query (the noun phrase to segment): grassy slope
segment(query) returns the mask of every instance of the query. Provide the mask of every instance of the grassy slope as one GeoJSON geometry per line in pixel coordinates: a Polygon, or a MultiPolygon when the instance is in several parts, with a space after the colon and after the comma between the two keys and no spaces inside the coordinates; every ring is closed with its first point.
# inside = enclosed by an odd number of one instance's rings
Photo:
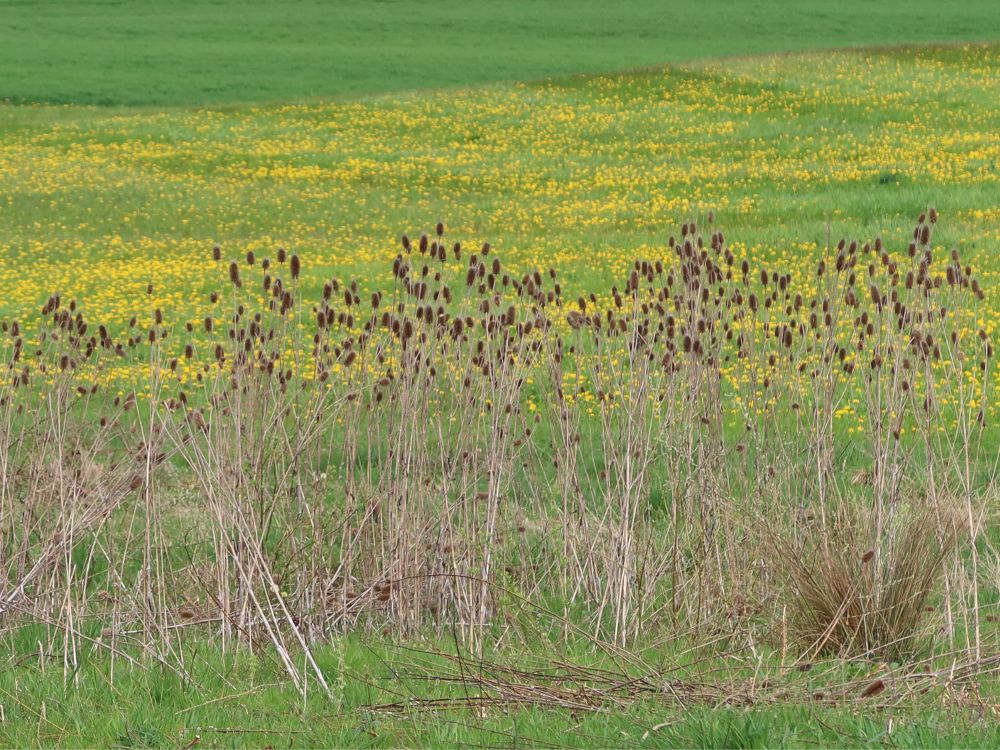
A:
{"type": "Polygon", "coordinates": [[[990,0],[945,4],[932,0],[812,0],[752,2],[737,0],[624,0],[616,3],[519,0],[496,2],[453,0],[398,0],[394,2],[289,0],[278,3],[255,0],[125,0],[121,2],[24,2],[0,0],[0,99],[73,103],[178,105],[254,101],[282,101],[421,88],[438,88],[645,66],[685,59],[780,50],[916,42],[992,39],[1000,38],[1000,5],[990,0]]]}

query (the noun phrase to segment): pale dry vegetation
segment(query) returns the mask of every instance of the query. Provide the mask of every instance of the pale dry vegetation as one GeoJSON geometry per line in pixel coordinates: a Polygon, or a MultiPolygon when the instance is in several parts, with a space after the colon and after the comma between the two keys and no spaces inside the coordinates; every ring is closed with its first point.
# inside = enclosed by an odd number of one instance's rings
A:
{"type": "Polygon", "coordinates": [[[638,260],[621,285],[602,295],[569,295],[553,270],[511,275],[487,244],[474,252],[445,240],[443,227],[401,247],[384,291],[331,279],[314,301],[300,286],[301,261],[296,255],[228,260],[215,248],[221,284],[198,322],[176,321],[154,308],[146,321],[88,321],[75,303],[52,296],[40,313],[4,323],[1,353],[8,367],[0,389],[0,538],[2,627],[9,633],[39,622],[71,675],[82,648],[107,648],[117,659],[185,666],[180,640],[193,629],[227,649],[270,645],[299,689],[330,682],[310,656],[312,646],[344,631],[455,637],[476,655],[511,638],[524,613],[620,649],[678,632],[703,643],[727,634],[743,649],[767,641],[789,658],[825,655],[906,659],[961,652],[970,664],[982,658],[986,590],[993,599],[998,567],[988,508],[996,496],[996,432],[986,424],[992,362],[989,335],[977,325],[985,292],[956,254],[932,246],[937,214],[930,208],[900,253],[873,242],[839,242],[811,270],[754,268],[734,254],[709,215],[707,237],[688,222],[659,259],[638,260]],[[864,417],[864,428],[850,431],[837,420],[845,407],[864,417]],[[148,362],[141,381],[123,379],[139,360],[148,362]],[[197,377],[180,377],[179,362],[198,363],[197,377]]]}

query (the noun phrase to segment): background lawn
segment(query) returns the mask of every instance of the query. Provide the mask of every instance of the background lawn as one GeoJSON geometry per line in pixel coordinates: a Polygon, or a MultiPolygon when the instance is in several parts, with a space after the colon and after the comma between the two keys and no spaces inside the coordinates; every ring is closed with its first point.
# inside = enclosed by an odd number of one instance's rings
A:
{"type": "Polygon", "coordinates": [[[620,2],[440,0],[285,0],[277,3],[258,0],[154,0],[29,2],[4,0],[0,4],[0,99],[69,103],[179,105],[301,100],[415,89],[431,89],[589,72],[602,72],[713,56],[860,45],[985,40],[1000,38],[1000,6],[992,0],[944,3],[933,0],[810,0],[754,2],[739,0],[624,0],[620,2]]]}

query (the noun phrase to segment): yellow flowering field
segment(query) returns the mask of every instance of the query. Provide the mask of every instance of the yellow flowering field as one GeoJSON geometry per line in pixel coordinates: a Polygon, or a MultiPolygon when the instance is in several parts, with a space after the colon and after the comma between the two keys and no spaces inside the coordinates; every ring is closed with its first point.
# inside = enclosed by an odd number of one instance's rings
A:
{"type": "Polygon", "coordinates": [[[449,241],[490,242],[515,271],[555,267],[568,294],[604,291],[625,278],[634,258],[666,258],[666,238],[681,222],[714,212],[734,252],[796,276],[798,288],[807,291],[818,254],[842,236],[866,241],[880,234],[890,249],[904,251],[916,213],[933,204],[942,216],[934,239],[940,253],[956,246],[984,284],[987,297],[976,322],[992,336],[997,330],[1000,235],[1000,129],[1000,47],[969,45],[957,48],[779,55],[617,75],[326,103],[204,109],[114,110],[67,106],[5,106],[0,109],[0,313],[28,320],[52,292],[77,301],[89,318],[119,330],[129,318],[162,308],[171,324],[201,319],[209,291],[224,278],[225,268],[212,260],[212,245],[220,244],[224,259],[273,256],[280,246],[302,257],[304,283],[315,290],[330,277],[356,278],[366,290],[385,286],[401,234],[429,231],[439,218],[447,222],[449,241]]]}

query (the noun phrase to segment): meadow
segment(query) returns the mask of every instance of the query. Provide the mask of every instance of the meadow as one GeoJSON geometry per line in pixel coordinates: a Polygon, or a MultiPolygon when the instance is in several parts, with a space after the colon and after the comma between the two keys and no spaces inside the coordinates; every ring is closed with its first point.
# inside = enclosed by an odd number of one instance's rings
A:
{"type": "Polygon", "coordinates": [[[816,259],[832,237],[904,239],[916,214],[932,202],[947,219],[940,242],[957,248],[980,268],[991,294],[997,269],[989,260],[997,240],[998,112],[992,104],[1000,73],[996,46],[951,49],[769,57],[634,75],[589,78],[342,103],[269,106],[232,110],[125,111],[39,105],[4,109],[0,157],[5,251],[0,263],[4,313],[39,307],[56,290],[108,325],[148,311],[148,304],[194,315],[215,269],[209,251],[218,243],[229,258],[252,250],[263,258],[282,246],[301,255],[311,289],[334,275],[377,289],[402,233],[428,231],[441,219],[456,239],[492,243],[516,272],[553,265],[580,291],[595,292],[624,276],[633,258],[661,253],[673,226],[713,210],[750,259],[789,268],[816,259]],[[151,301],[143,292],[150,281],[155,285],[151,301]]]}
{"type": "Polygon", "coordinates": [[[282,16],[254,3],[231,25],[228,5],[126,3],[116,10],[3,4],[8,103],[0,108],[0,467],[0,622],[7,655],[0,665],[0,736],[5,746],[627,746],[631,747],[994,746],[1000,610],[996,516],[1000,388],[995,381],[1000,241],[1000,46],[988,43],[789,52],[788,28],[800,30],[792,47],[977,39],[994,25],[987,4],[942,14],[932,5],[777,9],[735,3],[700,35],[669,35],[658,24],[698,29],[704,6],[634,3],[611,20],[601,11],[497,3],[480,12],[446,3],[341,5],[336,23],[307,3],[282,16]],[[219,29],[212,66],[190,30],[219,29]],[[673,67],[601,72],[676,60],[673,67]]]}

